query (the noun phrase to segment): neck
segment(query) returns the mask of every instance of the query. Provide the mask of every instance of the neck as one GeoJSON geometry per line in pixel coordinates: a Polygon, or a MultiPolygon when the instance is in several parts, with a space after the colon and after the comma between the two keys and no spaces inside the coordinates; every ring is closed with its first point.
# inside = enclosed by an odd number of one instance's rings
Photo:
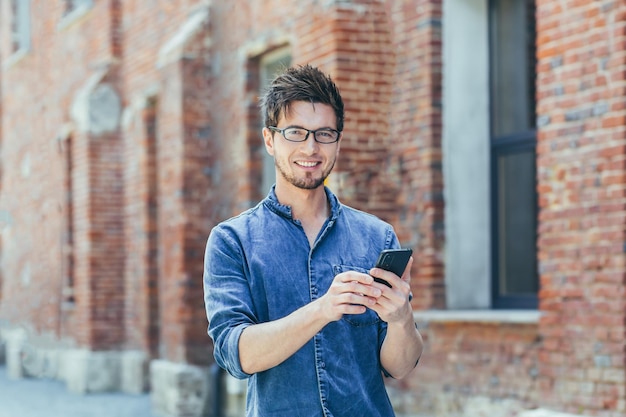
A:
{"type": "Polygon", "coordinates": [[[308,221],[317,218],[321,218],[326,219],[330,213],[329,205],[324,186],[311,190],[301,189],[294,187],[280,187],[278,183],[275,190],[278,200],[281,204],[291,206],[293,218],[301,220],[308,221]]]}

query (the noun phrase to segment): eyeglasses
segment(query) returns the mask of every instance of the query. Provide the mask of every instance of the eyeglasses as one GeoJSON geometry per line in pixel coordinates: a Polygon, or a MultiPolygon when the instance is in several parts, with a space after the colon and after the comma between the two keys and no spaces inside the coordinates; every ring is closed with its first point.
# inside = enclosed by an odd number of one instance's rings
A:
{"type": "Polygon", "coordinates": [[[340,136],[340,132],[334,129],[328,128],[323,128],[315,130],[310,130],[299,127],[289,127],[282,129],[272,126],[268,126],[269,129],[276,132],[280,132],[285,139],[292,142],[305,142],[308,138],[310,133],[312,133],[315,141],[319,143],[326,144],[337,142],[340,136]]]}

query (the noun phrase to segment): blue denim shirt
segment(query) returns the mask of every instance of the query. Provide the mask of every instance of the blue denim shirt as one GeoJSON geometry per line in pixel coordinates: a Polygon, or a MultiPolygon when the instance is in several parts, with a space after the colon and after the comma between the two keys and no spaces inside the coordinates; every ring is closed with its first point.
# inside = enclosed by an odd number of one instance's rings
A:
{"type": "Polygon", "coordinates": [[[272,188],[267,198],[253,208],[216,226],[209,236],[205,257],[204,292],[210,335],[214,342],[214,355],[217,363],[236,378],[248,378],[247,416],[278,417],[319,417],[394,416],[384,384],[380,356],[380,349],[388,326],[370,309],[360,315],[345,315],[342,319],[330,323],[293,355],[282,363],[268,370],[251,375],[244,372],[240,362],[238,344],[241,333],[248,326],[282,318],[326,293],[335,276],[342,271],[354,270],[366,273],[374,265],[380,250],[399,247],[399,242],[391,226],[372,215],[342,205],[330,190],[325,189],[332,209],[312,248],[299,221],[293,219],[290,207],[279,204],[272,188]]]}

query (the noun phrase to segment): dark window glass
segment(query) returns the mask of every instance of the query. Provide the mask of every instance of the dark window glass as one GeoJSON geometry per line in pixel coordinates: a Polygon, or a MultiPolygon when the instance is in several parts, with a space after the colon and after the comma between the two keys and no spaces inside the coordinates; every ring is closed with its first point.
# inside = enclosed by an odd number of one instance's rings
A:
{"type": "Polygon", "coordinates": [[[29,49],[30,45],[30,37],[29,30],[30,23],[29,19],[30,7],[30,0],[10,0],[10,9],[11,47],[11,52],[14,53],[20,51],[29,49]]]}
{"type": "MultiPolygon", "coordinates": [[[[290,53],[279,52],[276,54],[270,54],[262,59],[260,75],[260,90],[259,94],[262,95],[275,76],[290,66],[291,62],[291,57],[290,53]]],[[[274,158],[263,149],[264,160],[263,158],[263,170],[260,195],[265,197],[269,190],[276,180],[274,158]]],[[[263,140],[262,135],[260,140],[263,140]]]]}
{"type": "Polygon", "coordinates": [[[499,236],[498,257],[501,261],[499,265],[499,291],[501,295],[534,295],[537,291],[536,272],[537,268],[536,255],[536,215],[535,182],[535,153],[531,150],[515,152],[498,156],[498,202],[499,236]]]}
{"type": "Polygon", "coordinates": [[[535,56],[535,5],[533,0],[490,0],[490,43],[491,131],[492,213],[493,305],[497,308],[536,308],[538,285],[536,233],[537,226],[535,100],[536,61],[535,56]]]}

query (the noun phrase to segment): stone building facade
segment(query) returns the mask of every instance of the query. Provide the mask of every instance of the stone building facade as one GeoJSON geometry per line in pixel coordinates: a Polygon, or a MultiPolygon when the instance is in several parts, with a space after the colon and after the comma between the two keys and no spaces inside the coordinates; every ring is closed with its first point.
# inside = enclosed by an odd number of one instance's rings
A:
{"type": "MultiPolygon", "coordinates": [[[[388,382],[399,415],[513,415],[537,408],[607,417],[626,414],[626,291],[626,3],[613,0],[232,0],[84,0],[78,1],[4,0],[0,3],[0,355],[12,377],[50,377],[64,380],[71,391],[85,393],[112,390],[151,392],[156,409],[173,416],[209,415],[215,381],[202,299],[202,261],[205,242],[212,225],[258,202],[266,194],[272,170],[261,141],[257,97],[274,70],[282,66],[310,63],[331,73],[344,95],[347,113],[341,157],[328,183],[344,203],[373,213],[393,223],[403,244],[417,253],[412,274],[415,316],[427,343],[419,368],[404,380],[388,382]]],[[[236,396],[241,386],[228,380],[227,391],[236,396]]]]}

